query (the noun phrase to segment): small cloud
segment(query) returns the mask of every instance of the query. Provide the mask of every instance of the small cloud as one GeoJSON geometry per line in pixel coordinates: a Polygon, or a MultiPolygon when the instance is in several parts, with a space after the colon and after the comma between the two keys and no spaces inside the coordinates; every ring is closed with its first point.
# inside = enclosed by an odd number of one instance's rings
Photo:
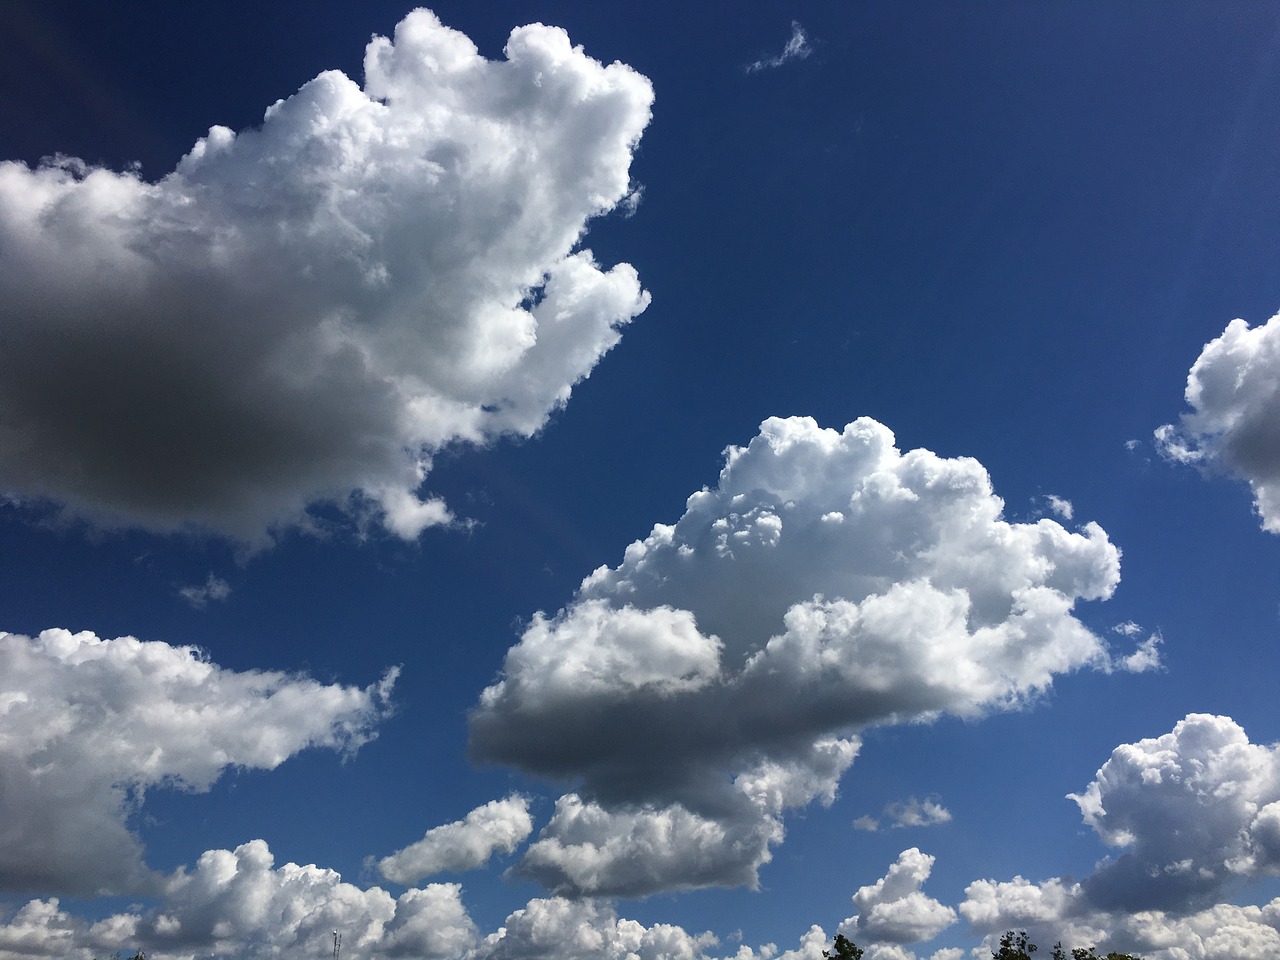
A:
{"type": "Polygon", "coordinates": [[[1141,626],[1132,620],[1130,620],[1114,625],[1111,629],[1113,632],[1126,637],[1132,637],[1140,634],[1144,631],[1141,626]]]}
{"type": "Polygon", "coordinates": [[[1124,445],[1127,450],[1132,452],[1138,450],[1142,445],[1142,441],[1135,439],[1130,439],[1125,441],[1124,445]]]}
{"type": "Polygon", "coordinates": [[[879,828],[879,821],[875,818],[868,815],[863,815],[854,820],[852,824],[855,829],[868,832],[876,832],[879,828]]]}
{"type": "Polygon", "coordinates": [[[210,572],[203,585],[192,585],[180,588],[177,592],[185,600],[197,609],[203,609],[211,600],[225,601],[231,592],[231,587],[227,582],[210,572]]]}
{"type": "Polygon", "coordinates": [[[643,199],[644,189],[643,184],[638,183],[634,183],[627,194],[618,202],[624,218],[629,219],[634,216],[643,199]]]}
{"type": "Polygon", "coordinates": [[[1073,519],[1074,513],[1074,507],[1070,501],[1052,494],[1048,494],[1045,498],[1050,510],[1062,519],[1069,521],[1073,519]]]}
{"type": "Polygon", "coordinates": [[[893,828],[928,826],[949,822],[952,818],[951,814],[939,801],[937,797],[930,797],[920,800],[913,796],[904,801],[888,804],[884,809],[885,816],[891,820],[893,828]]]}
{"type": "Polygon", "coordinates": [[[802,26],[796,21],[791,21],[792,34],[780,55],[765,59],[757,60],[745,67],[745,72],[750,75],[766,69],[777,68],[792,60],[801,60],[807,58],[812,52],[812,47],[802,26]]]}
{"type": "Polygon", "coordinates": [[[1163,665],[1160,655],[1159,649],[1162,639],[1159,633],[1154,633],[1136,647],[1134,652],[1122,658],[1117,661],[1119,668],[1127,672],[1141,673],[1160,669],[1163,665]]]}

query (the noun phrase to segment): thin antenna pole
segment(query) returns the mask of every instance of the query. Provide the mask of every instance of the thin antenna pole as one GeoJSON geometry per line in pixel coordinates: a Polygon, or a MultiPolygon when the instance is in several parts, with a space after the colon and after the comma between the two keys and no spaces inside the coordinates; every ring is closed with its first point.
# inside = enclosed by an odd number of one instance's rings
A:
{"type": "Polygon", "coordinates": [[[333,960],[339,960],[341,945],[341,935],[336,929],[333,933],[333,960]]]}

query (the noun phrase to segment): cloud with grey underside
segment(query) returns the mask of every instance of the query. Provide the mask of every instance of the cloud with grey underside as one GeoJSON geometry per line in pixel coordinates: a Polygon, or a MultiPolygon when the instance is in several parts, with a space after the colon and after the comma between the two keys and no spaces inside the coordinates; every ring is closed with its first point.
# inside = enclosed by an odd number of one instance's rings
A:
{"type": "Polygon", "coordinates": [[[281,529],[308,522],[308,506],[329,501],[408,538],[453,518],[446,503],[421,492],[435,453],[450,443],[484,443],[505,435],[528,436],[540,429],[649,301],[630,264],[602,267],[581,243],[587,223],[638,192],[629,178],[633,150],[650,117],[651,85],[629,66],[595,62],[557,28],[534,25],[513,30],[500,60],[484,59],[469,39],[420,9],[367,46],[363,85],[336,71],[325,72],[267,109],[261,126],[237,132],[214,125],[168,174],[154,182],[58,156],[39,166],[0,162],[0,440],[0,493],[106,527],[133,525],[163,531],[195,527],[259,544],[281,529]]]}

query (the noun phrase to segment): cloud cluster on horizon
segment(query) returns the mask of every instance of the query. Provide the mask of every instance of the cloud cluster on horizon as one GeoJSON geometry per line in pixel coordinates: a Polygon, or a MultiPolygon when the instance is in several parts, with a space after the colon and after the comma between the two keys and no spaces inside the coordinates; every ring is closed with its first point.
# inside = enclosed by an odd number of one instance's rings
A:
{"type": "Polygon", "coordinates": [[[651,85],[630,67],[593,61],[559,29],[535,24],[512,31],[502,61],[485,60],[470,40],[420,8],[367,47],[363,88],[338,71],[325,72],[267,110],[262,126],[238,133],[215,125],[168,175],[154,183],[62,157],[36,168],[0,162],[0,322],[7,336],[0,357],[0,492],[54,504],[93,523],[164,531],[194,526],[253,542],[306,519],[307,506],[326,500],[377,516],[392,532],[407,538],[451,518],[445,503],[417,495],[435,452],[448,443],[536,433],[649,301],[628,263],[603,271],[579,244],[587,223],[629,196],[631,154],[650,117],[651,85]]]}
{"type": "Polygon", "coordinates": [[[1233,320],[1219,337],[1207,343],[1189,371],[1184,398],[1193,410],[1181,416],[1180,425],[1164,424],[1155,433],[1158,447],[1165,456],[1176,462],[1223,468],[1247,481],[1253,491],[1255,508],[1266,531],[1280,533],[1280,402],[1280,314],[1255,328],[1242,319],[1233,320]]]}
{"type": "Polygon", "coordinates": [[[0,832],[0,891],[94,895],[153,892],[158,880],[144,864],[141,843],[126,823],[148,789],[160,786],[193,792],[206,792],[228,767],[272,770],[301,750],[318,746],[350,753],[373,737],[386,709],[396,671],[389,671],[380,683],[364,689],[322,684],[308,678],[275,672],[226,670],[203,659],[196,649],[131,638],[101,639],[90,633],[52,629],[33,638],[0,631],[0,808],[6,813],[0,832]]]}
{"type": "Polygon", "coordinates": [[[832,431],[807,418],[772,419],[746,447],[730,447],[717,486],[691,495],[683,518],[630,545],[618,568],[601,567],[585,579],[573,600],[552,618],[538,613],[507,655],[501,680],[485,690],[470,719],[473,756],[574,785],[516,869],[558,894],[635,896],[692,886],[749,884],[783,834],[781,813],[817,799],[828,802],[859,748],[857,732],[871,725],[927,718],[942,712],[971,716],[1024,703],[1049,687],[1056,675],[1087,666],[1108,669],[1133,667],[1132,657],[1118,660],[1072,614],[1075,601],[1107,599],[1119,579],[1119,552],[1095,523],[1071,533],[1054,520],[1008,523],[983,467],[972,459],[946,459],[924,449],[900,453],[888,428],[866,418],[832,431]]]}
{"type": "Polygon", "coordinates": [[[1081,944],[1120,939],[1122,949],[1133,949],[1156,960],[1262,960],[1280,953],[1280,899],[1261,907],[1241,907],[1221,902],[1243,883],[1264,876],[1280,876],[1280,745],[1252,744],[1243,728],[1227,717],[1191,713],[1165,735],[1118,746],[1083,792],[1072,795],[1086,822],[1105,843],[1127,850],[1078,883],[1056,878],[1038,884],[1018,877],[1011,881],[978,880],[969,886],[959,911],[974,928],[992,935],[1008,928],[1024,928],[1051,942],[1058,937],[1081,944]]]}

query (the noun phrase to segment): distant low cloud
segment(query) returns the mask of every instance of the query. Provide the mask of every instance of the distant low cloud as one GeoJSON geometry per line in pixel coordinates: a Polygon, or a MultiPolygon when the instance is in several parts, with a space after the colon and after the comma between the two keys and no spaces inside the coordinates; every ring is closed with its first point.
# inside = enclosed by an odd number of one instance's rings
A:
{"type": "Polygon", "coordinates": [[[813,51],[807,35],[802,26],[797,21],[792,21],[791,26],[792,34],[781,53],[773,57],[757,60],[749,64],[745,68],[746,73],[751,74],[759,72],[763,70],[776,68],[794,60],[802,60],[808,57],[813,51]]]}
{"type": "Polygon", "coordinates": [[[407,885],[446,871],[465,871],[483,867],[495,853],[510,853],[532,832],[533,826],[526,797],[513,796],[499,801],[492,801],[471,811],[464,819],[430,829],[421,840],[379,861],[378,870],[385,879],[407,885]]]}
{"type": "Polygon", "coordinates": [[[1164,456],[1176,462],[1221,467],[1247,480],[1253,492],[1255,507],[1267,532],[1280,533],[1280,315],[1255,328],[1242,319],[1233,320],[1219,337],[1206,344],[1189,373],[1184,397],[1193,411],[1182,416],[1179,425],[1165,424],[1155,432],[1157,444],[1164,456]]]}
{"type": "Polygon", "coordinates": [[[433,960],[463,957],[475,944],[478,933],[461,900],[461,888],[456,884],[433,884],[423,889],[410,889],[397,898],[377,887],[365,889],[344,882],[334,870],[288,863],[277,868],[266,842],[256,839],[231,850],[207,850],[192,869],[180,869],[162,881],[160,907],[147,911],[134,908],[90,924],[62,910],[57,899],[28,902],[0,931],[0,960],[45,956],[73,960],[87,960],[138,945],[159,956],[221,956],[260,960],[277,957],[315,957],[332,955],[332,930],[342,931],[344,942],[372,960],[412,957],[433,960]]]}
{"type": "Polygon", "coordinates": [[[226,670],[204,660],[195,649],[124,637],[105,641],[92,634],[47,629],[36,638],[0,632],[0,809],[4,809],[4,828],[0,830],[0,890],[84,894],[154,892],[158,880],[143,864],[141,843],[126,824],[148,789],[159,785],[194,792],[206,792],[228,766],[271,770],[308,746],[352,751],[374,736],[396,674],[390,672],[380,684],[365,689],[321,684],[308,678],[270,672],[226,670]]]}
{"type": "Polygon", "coordinates": [[[229,583],[210,572],[204,584],[192,585],[179,588],[178,595],[196,609],[203,609],[211,601],[222,601],[228,598],[232,592],[229,583]]]}
{"type": "Polygon", "coordinates": [[[858,913],[841,924],[841,931],[854,940],[864,942],[868,940],[901,944],[923,942],[933,938],[956,921],[955,910],[924,894],[920,889],[929,876],[936,858],[913,847],[902,852],[884,877],[871,885],[862,887],[853,895],[852,902],[858,913]]]}
{"type": "Polygon", "coordinates": [[[1158,960],[1188,959],[1266,960],[1280,954],[1280,899],[1263,906],[1237,906],[1221,902],[1243,881],[1280,874],[1280,746],[1253,744],[1240,726],[1227,717],[1191,714],[1162,736],[1119,746],[1076,800],[1086,821],[1105,842],[1125,850],[1116,860],[1104,860],[1093,874],[1078,883],[1057,879],[1036,883],[1017,877],[1010,881],[979,880],[968,886],[960,912],[976,929],[994,936],[1006,928],[1029,928],[1045,942],[1107,943],[1158,960]]]}
{"type": "Polygon", "coordinates": [[[407,539],[452,517],[443,501],[419,495],[434,453],[449,444],[536,433],[648,302],[631,265],[603,269],[579,244],[589,220],[639,196],[628,176],[633,150],[650,117],[651,85],[625,64],[602,65],[573,46],[562,29],[533,25],[513,30],[501,61],[484,60],[469,39],[420,9],[366,48],[364,87],[332,70],[267,109],[262,126],[237,133],[215,125],[168,175],[154,182],[59,157],[36,168],[0,162],[0,451],[0,493],[47,504],[100,525],[169,530],[198,527],[259,544],[279,528],[308,522],[306,507],[321,500],[380,518],[387,529],[407,539]]]}
{"type": "Polygon", "coordinates": [[[836,432],[795,417],[768,420],[747,447],[731,447],[717,486],[691,495],[683,518],[630,545],[619,567],[602,567],[584,580],[575,598],[552,618],[539,612],[507,655],[501,680],[486,690],[471,717],[471,751],[478,759],[581,785],[565,797],[517,869],[567,895],[638,895],[694,885],[751,883],[783,834],[782,813],[816,800],[829,802],[859,747],[859,729],[947,712],[968,716],[1023,704],[1050,686],[1055,675],[1087,665],[1113,670],[1119,665],[1100,640],[1071,615],[1076,600],[1107,598],[1119,579],[1119,553],[1095,523],[1071,533],[1049,518],[1031,524],[1009,523],[980,463],[919,450],[900,453],[886,427],[864,418],[836,432]],[[666,832],[681,838],[678,843],[655,843],[666,832]]]}

